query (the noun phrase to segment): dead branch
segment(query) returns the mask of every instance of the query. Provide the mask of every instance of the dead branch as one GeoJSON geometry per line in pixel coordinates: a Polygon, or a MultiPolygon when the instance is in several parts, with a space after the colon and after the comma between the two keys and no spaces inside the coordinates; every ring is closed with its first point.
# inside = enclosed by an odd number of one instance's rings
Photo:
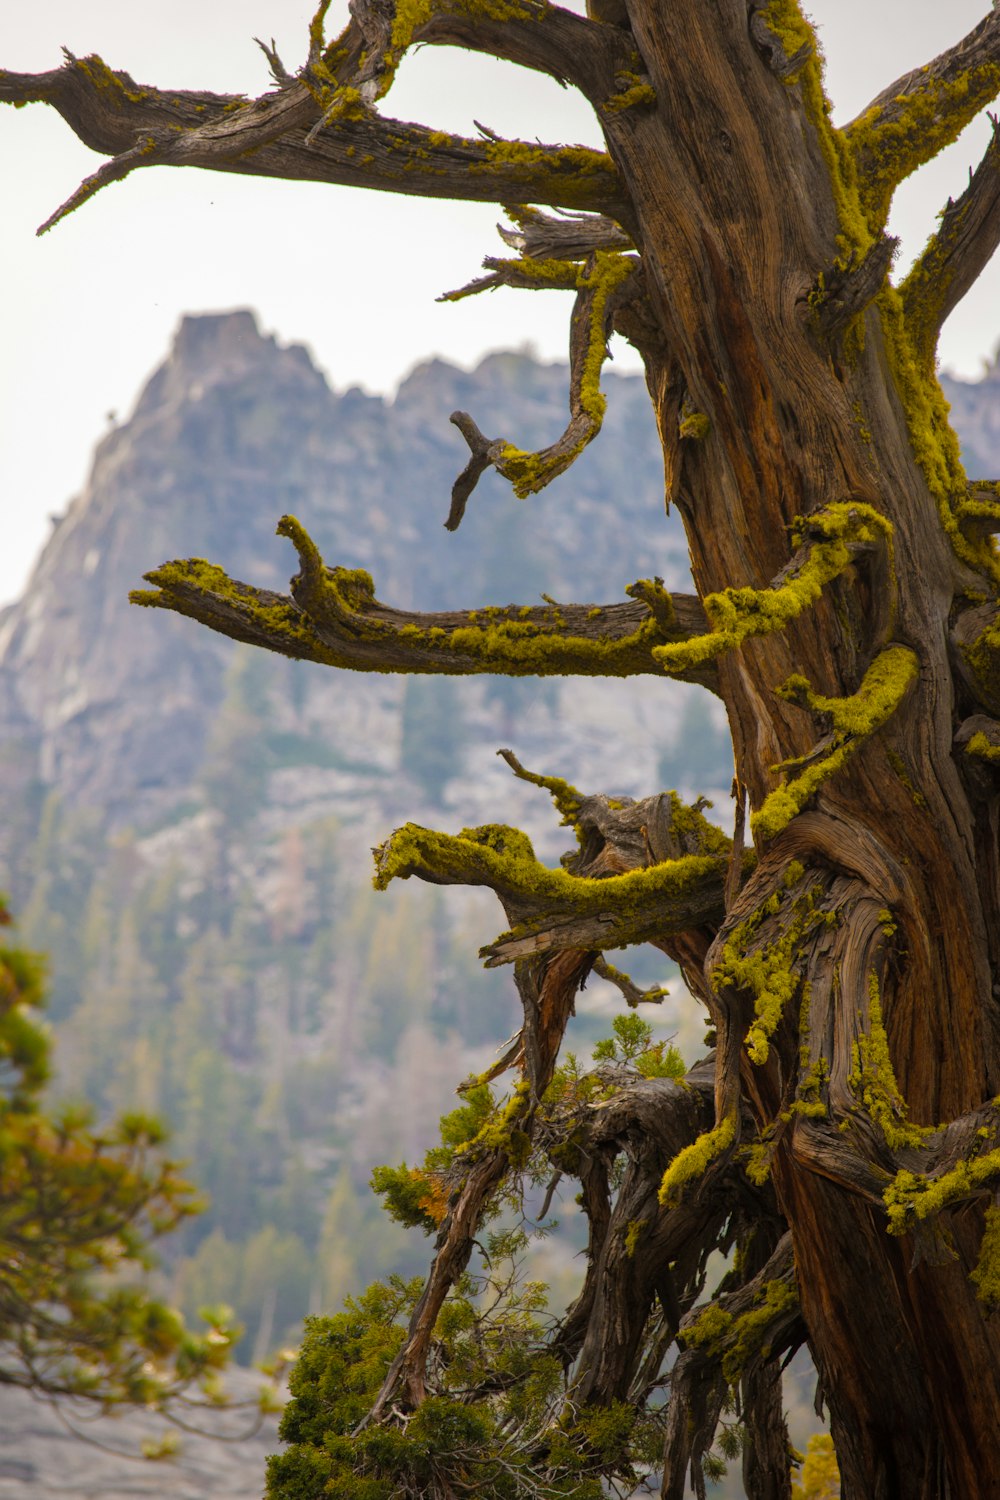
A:
{"type": "MultiPolygon", "coordinates": [[[[199,559],[172,561],[144,576],[154,589],[132,591],[131,602],[144,607],[168,609],[196,620],[229,637],[297,659],[353,670],[456,675],[474,674],[624,676],[659,673],[651,652],[660,643],[697,634],[706,623],[697,597],[666,594],[674,626],[665,626],[645,600],[611,605],[489,606],[478,610],[425,613],[397,610],[376,600],[371,576],[361,570],[326,567],[309,536],[294,518],[284,516],[277,530],[296,544],[301,566],[287,596],[230,579],[223,569],[199,559]]],[[[714,689],[714,667],[697,666],[688,679],[714,689]]]]}
{"type": "Polygon", "coordinates": [[[39,101],[52,105],[87,146],[111,158],[78,188],[41,228],[48,229],[107,185],[140,168],[158,165],[185,166],[249,175],[373,188],[405,194],[483,202],[529,201],[614,215],[623,211],[623,199],[616,171],[605,154],[585,148],[464,138],[381,117],[335,88],[329,99],[339,99],[339,112],[300,80],[250,102],[240,96],[161,90],[137,84],[127,73],[112,71],[99,57],[70,58],[63,67],[37,76],[0,71],[0,101],[17,104],[39,101]]]}
{"type": "Polygon", "coordinates": [[[933,364],[939,332],[946,319],[978,279],[1000,243],[1000,131],[994,117],[992,135],[986,151],[975,172],[970,174],[969,186],[956,201],[950,199],[940,217],[940,226],[900,287],[908,329],[920,355],[933,364]]]}
{"type": "Polygon", "coordinates": [[[909,175],[955,140],[963,128],[1000,93],[1000,12],[995,7],[962,40],[923,67],[915,69],[894,81],[844,130],[855,154],[861,195],[873,232],[884,228],[894,191],[909,175]]]}
{"type": "Polygon", "coordinates": [[[522,256],[535,260],[584,260],[597,250],[628,250],[634,248],[628,235],[613,221],[601,215],[578,213],[569,213],[557,218],[526,205],[505,206],[505,211],[517,227],[512,229],[502,225],[497,226],[501,239],[522,256]]]}
{"type": "Polygon", "coordinates": [[[472,490],[489,465],[510,481],[520,499],[539,491],[570,466],[601,429],[606,404],[599,385],[600,371],[609,354],[607,345],[618,306],[630,296],[629,284],[639,268],[638,258],[615,251],[594,251],[582,269],[571,261],[486,261],[493,273],[448,296],[451,300],[500,285],[578,290],[570,325],[570,421],[556,442],[537,452],[524,452],[503,439],[487,440],[469,414],[457,411],[451,418],[470,447],[471,459],[453,487],[451,508],[445,524],[450,531],[458,528],[472,490]]]}

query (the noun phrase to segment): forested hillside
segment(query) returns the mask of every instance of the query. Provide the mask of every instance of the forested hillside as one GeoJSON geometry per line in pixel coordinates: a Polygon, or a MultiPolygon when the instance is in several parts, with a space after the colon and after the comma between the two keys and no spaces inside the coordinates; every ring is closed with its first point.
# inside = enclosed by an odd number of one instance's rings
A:
{"type": "MultiPolygon", "coordinates": [[[[211,1204],[173,1243],[168,1289],[191,1315],[205,1302],[230,1302],[248,1329],[239,1357],[247,1359],[292,1336],[300,1319],[393,1267],[417,1269],[423,1249],[385,1219],[367,1187],[372,1165],[422,1155],[462,1073],[485,1063],[515,1025],[509,976],[481,971],[474,952],[498,928],[495,904],[410,886],[376,896],[368,850],[416,808],[461,827],[508,811],[554,857],[566,845],[543,795],[514,780],[493,752],[509,743],[528,765],[634,794],[697,769],[725,795],[730,777],[726,739],[704,708],[667,681],[654,712],[621,682],[556,685],[533,680],[360,678],[229,646],[185,623],[129,608],[126,595],[146,569],[172,554],[217,556],[236,574],[282,585],[295,563],[272,529],[283,510],[297,513],[332,558],[371,569],[385,598],[432,608],[458,592],[503,604],[584,589],[597,601],[619,598],[623,580],[657,571],[676,584],[687,566],[679,527],[662,543],[660,463],[645,396],[637,379],[613,380],[608,435],[567,483],[532,509],[486,488],[457,536],[441,528],[461,441],[440,415],[455,406],[492,411],[529,443],[559,428],[566,372],[514,353],[491,356],[471,376],[437,362],[414,371],[390,405],[356,391],[333,395],[304,350],[261,337],[249,313],[185,319],[166,363],[153,375],[129,420],[102,439],[89,486],[60,519],[24,597],[0,621],[1,868],[27,942],[50,953],[60,1092],[86,1095],[105,1110],[140,1106],[163,1115],[211,1204]],[[591,548],[592,517],[604,502],[623,451],[630,455],[620,548],[591,548]],[[503,545],[482,543],[486,523],[503,545]]],[[[581,1017],[582,1040],[608,1032],[610,1023],[581,1017]]],[[[595,981],[592,1004],[611,999],[595,981]]]]}
{"type": "MultiPolygon", "coordinates": [[[[166,556],[208,555],[237,576],[280,589],[295,566],[290,546],[272,535],[279,514],[297,513],[330,561],[369,568],[386,601],[425,608],[570,597],[613,602],[628,579],[658,574],[677,587],[688,566],[680,528],[663,530],[659,448],[639,377],[611,378],[605,438],[540,499],[524,506],[484,480],[459,534],[441,529],[464,445],[441,415],[456,407],[481,413],[529,448],[560,429],[567,375],[524,354],[494,354],[470,374],[433,361],[409,376],[392,404],[354,390],[334,395],[302,347],[281,348],[244,312],[187,319],[129,419],[101,440],[89,485],[60,518],[23,599],[0,616],[0,872],[29,944],[50,953],[60,1093],[87,1096],[105,1110],[140,1106],[166,1117],[211,1206],[173,1242],[166,1287],[191,1315],[205,1302],[230,1302],[248,1329],[239,1356],[247,1360],[294,1336],[299,1320],[392,1268],[417,1271],[426,1251],[385,1219],[367,1186],[372,1166],[422,1155],[462,1073],[484,1065],[515,1026],[509,976],[480,970],[474,951],[502,925],[491,898],[405,886],[376,896],[367,849],[406,817],[456,827],[498,818],[526,828],[552,859],[566,846],[545,796],[513,779],[494,751],[509,744],[530,768],[565,775],[581,787],[640,795],[660,786],[717,790],[717,815],[729,819],[727,736],[696,693],[665,679],[653,702],[621,681],[362,678],[235,647],[183,620],[128,608],[127,590],[166,556]],[[612,493],[621,524],[593,546],[594,518],[612,493]]],[[[972,468],[994,473],[1000,458],[996,366],[980,385],[948,383],[972,468]]],[[[607,1034],[621,997],[595,979],[576,1029],[580,1048],[607,1034]]],[[[698,1045],[703,1027],[675,983],[656,1025],[698,1045]]],[[[542,1254],[557,1297],[575,1275],[567,1238],[557,1237],[542,1254]]],[[[664,962],[651,951],[643,982],[671,981],[664,962]]]]}

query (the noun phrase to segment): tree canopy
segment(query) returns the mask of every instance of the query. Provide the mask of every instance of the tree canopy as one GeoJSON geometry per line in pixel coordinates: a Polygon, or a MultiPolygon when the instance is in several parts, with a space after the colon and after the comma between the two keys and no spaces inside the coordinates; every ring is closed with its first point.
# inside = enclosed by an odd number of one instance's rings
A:
{"type": "MultiPolygon", "coordinates": [[[[207,1310],[208,1328],[200,1334],[187,1329],[178,1314],[128,1277],[151,1266],[151,1243],[199,1209],[196,1193],[175,1162],[163,1155],[164,1129],[153,1119],[132,1113],[96,1130],[86,1107],[45,1110],[42,1095],[50,1070],[48,1037],[36,1014],[44,998],[42,961],[22,948],[3,945],[0,954],[0,1383],[108,1409],[127,1403],[166,1409],[205,1404],[228,1360],[234,1333],[227,1309],[207,1310]]],[[[10,926],[10,914],[0,901],[0,924],[10,926]]]]}
{"type": "MultiPolygon", "coordinates": [[[[50,104],[106,161],[43,227],[145,166],[180,165],[502,204],[508,250],[456,297],[499,287],[571,290],[569,417],[563,433],[534,453],[454,412],[470,456],[441,519],[454,531],[490,466],[525,500],[566,470],[601,428],[600,371],[612,329],[640,351],[662,441],[667,505],[678,505],[688,533],[695,593],[672,595],[654,574],[609,603],[498,603],[424,616],[380,602],[369,574],[325,560],[300,519],[278,521],[299,562],[287,596],[235,580],[201,558],[163,563],[133,599],[294,658],[365,671],[679,677],[721,696],[733,731],[736,816],[731,839],[668,790],[637,800],[587,794],[504,753],[513,772],[548,792],[577,843],[557,870],[540,863],[524,833],[498,823],[445,834],[406,824],[376,851],[376,885],[403,878],[492,888],[508,926],[482,953],[488,965],[512,964],[524,1025],[493,1068],[469,1082],[426,1162],[378,1174],[389,1211],[434,1235],[434,1261],[423,1287],[385,1286],[308,1331],[269,1491],[276,1497],[598,1494],[606,1483],[627,1494],[661,1473],[663,1496],[678,1497],[739,1449],[748,1495],[789,1497],[793,1461],[782,1414],[781,1363],[804,1343],[812,1354],[847,1497],[995,1495],[1000,1463],[999,1219],[1000,755],[998,483],[968,483],[934,369],[938,331],[1000,242],[998,133],[910,271],[894,281],[887,218],[897,186],[950,143],[1000,92],[1000,10],[928,64],[894,80],[846,127],[832,125],[815,33],[795,0],[593,0],[585,17],[540,0],[355,0],[347,28],[328,40],[321,5],[296,72],[265,44],[275,87],[258,100],[148,87],[88,56],[37,77],[0,73],[0,99],[50,104]],[[595,109],[606,150],[461,136],[389,118],[380,110],[402,59],[417,44],[480,50],[577,88],[595,109]],[[643,1000],[603,955],[643,941],[675,957],[710,1022],[709,1050],[683,1076],[630,1025],[589,1071],[559,1053],[576,994],[595,967],[643,1000]],[[518,1245],[502,1227],[483,1241],[490,1217],[557,1173],[577,1179],[590,1230],[584,1285],[566,1315],[547,1326],[504,1269],[518,1245]]],[[[820,1450],[803,1482],[824,1485],[820,1450]]]]}

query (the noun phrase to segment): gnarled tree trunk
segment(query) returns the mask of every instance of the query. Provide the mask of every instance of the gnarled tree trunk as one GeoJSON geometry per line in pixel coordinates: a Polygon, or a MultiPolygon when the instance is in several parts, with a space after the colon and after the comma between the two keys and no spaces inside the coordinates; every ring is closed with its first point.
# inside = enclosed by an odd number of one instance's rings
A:
{"type": "Polygon", "coordinates": [[[327,46],[317,19],[308,64],[258,105],[138,88],[91,59],[33,79],[0,74],[0,96],[51,102],[87,142],[113,158],[60,213],[140,165],[183,164],[521,204],[505,237],[516,252],[456,296],[494,286],[575,288],[569,427],[538,455],[484,436],[468,414],[454,415],[471,451],[446,523],[457,527],[480,474],[492,464],[525,496],[565,469],[600,427],[599,365],[612,327],[640,349],[663,443],[667,496],[685,518],[697,598],[671,597],[656,579],[633,584],[631,603],[409,616],[379,603],[368,575],[327,567],[298,521],[281,522],[301,561],[288,598],[252,588],[197,560],[163,565],[137,603],[175,609],[239,639],[335,666],[394,671],[675,674],[720,694],[732,726],[739,812],[732,846],[674,798],[616,805],[512,766],[549,789],[582,845],[560,872],[540,867],[522,835],[493,826],[450,837],[406,827],[379,852],[378,875],[491,885],[512,924],[486,958],[516,964],[526,1030],[503,1063],[520,1067],[523,1081],[490,1144],[465,1152],[442,1178],[436,1267],[371,1417],[388,1422],[425,1400],[435,1315],[468,1258],[481,1213],[530,1143],[579,1177],[592,1228],[586,1285],[553,1342],[571,1368],[575,1403],[646,1402],[672,1338],[685,1347],[673,1375],[663,1494],[681,1495],[687,1468],[711,1445],[726,1388],[738,1390],[752,1434],[743,1465],[751,1495],[790,1494],[776,1359],[805,1339],[815,1361],[848,1500],[960,1500],[1000,1494],[1000,1336],[989,1306],[1000,1298],[999,1120],[1000,782],[998,486],[967,486],[934,371],[936,333],[1000,239],[1000,151],[997,141],[907,278],[894,287],[885,221],[894,188],[1000,92],[1000,12],[928,67],[897,81],[850,127],[830,125],[813,34],[793,0],[625,0],[582,17],[529,0],[377,7],[357,0],[346,33],[327,46]],[[712,1088],[696,1067],[686,1090],[628,1073],[605,1077],[612,1105],[545,1103],[573,994],[603,950],[650,939],[675,956],[717,1028],[712,1088]],[[401,54],[416,41],[474,47],[570,81],[592,102],[608,152],[442,137],[377,113],[401,54]],[[708,1249],[737,1241],[742,1252],[707,1320],[699,1300],[708,1249]],[[616,1154],[628,1165],[616,1199],[607,1185],[616,1154]],[[584,210],[585,217],[551,219],[537,204],[584,210]]]}

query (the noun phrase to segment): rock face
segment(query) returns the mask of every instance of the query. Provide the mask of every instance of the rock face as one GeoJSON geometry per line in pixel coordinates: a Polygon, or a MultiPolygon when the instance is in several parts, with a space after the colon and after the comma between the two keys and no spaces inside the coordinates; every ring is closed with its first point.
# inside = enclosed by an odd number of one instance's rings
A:
{"type": "Polygon", "coordinates": [[[951,419],[961,438],[964,463],[971,479],[996,479],[1000,474],[1000,345],[993,358],[979,382],[970,382],[947,376],[942,377],[942,385],[952,408],[951,419]]]}
{"type": "MultiPolygon", "coordinates": [[[[551,440],[565,419],[566,371],[513,353],[491,356],[470,376],[437,361],[414,370],[392,403],[353,390],[335,396],[302,346],[280,347],[245,312],[185,318],[166,363],[149,380],[130,419],[100,442],[88,487],[59,521],[25,594],[0,623],[0,740],[17,771],[21,799],[32,781],[135,826],[161,816],[197,773],[207,741],[206,707],[217,701],[233,648],[187,622],[128,608],[127,595],[148,568],[171,557],[206,556],[245,580],[282,590],[295,564],[290,547],[272,536],[279,515],[293,512],[308,526],[329,560],[372,570],[381,598],[423,608],[534,601],[542,589],[566,598],[618,599],[632,577],[655,572],[674,577],[684,569],[684,544],[678,529],[664,529],[656,438],[641,380],[614,379],[607,439],[531,509],[487,481],[476,495],[462,530],[453,538],[442,531],[451,482],[465,462],[464,445],[445,414],[463,405],[525,446],[551,440]],[[597,515],[614,489],[622,523],[596,547],[597,515]],[[631,455],[624,488],[615,466],[622,451],[631,455]]],[[[396,717],[401,684],[364,685],[359,709],[356,682],[338,682],[340,738],[353,739],[360,752],[393,743],[386,716],[396,717]]]]}

